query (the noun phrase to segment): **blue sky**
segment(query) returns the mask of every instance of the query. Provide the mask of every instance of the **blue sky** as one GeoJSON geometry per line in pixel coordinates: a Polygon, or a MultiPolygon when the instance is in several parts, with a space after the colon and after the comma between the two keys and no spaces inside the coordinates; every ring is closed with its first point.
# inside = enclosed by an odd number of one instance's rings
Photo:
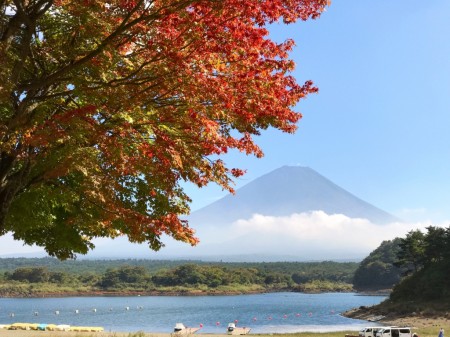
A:
{"type": "MultiPolygon", "coordinates": [[[[335,1],[318,20],[297,23],[289,26],[275,25],[271,27],[272,37],[278,41],[293,38],[297,45],[291,56],[298,65],[294,75],[300,83],[310,79],[319,87],[319,93],[310,96],[297,107],[304,116],[295,135],[284,134],[275,130],[267,130],[256,140],[266,153],[262,160],[233,153],[224,158],[229,166],[247,169],[247,174],[237,181],[237,188],[260,176],[284,165],[308,166],[360,198],[410,223],[410,227],[397,224],[379,229],[356,219],[335,219],[333,215],[317,214],[302,221],[310,227],[297,227],[297,214],[282,220],[298,234],[293,246],[299,246],[299,240],[315,242],[319,245],[327,231],[331,233],[351,233],[354,245],[354,234],[366,242],[368,232],[374,233],[373,243],[360,248],[360,254],[366,254],[378,246],[381,241],[415,228],[432,224],[449,227],[450,220],[450,0],[421,1],[417,0],[405,1],[379,0],[335,1]],[[304,236],[308,228],[316,228],[318,233],[313,237],[304,236]],[[334,232],[328,229],[330,223],[337,224],[334,232]]],[[[198,209],[226,195],[219,187],[211,186],[200,190],[190,186],[186,189],[193,199],[192,210],[198,209]]],[[[256,232],[256,228],[267,228],[280,220],[267,217],[254,221],[246,219],[237,224],[240,230],[256,232]]],[[[2,237],[0,241],[0,254],[33,250],[12,242],[10,237],[2,237]]],[[[351,245],[342,239],[342,248],[351,245]]],[[[281,236],[279,242],[284,243],[286,238],[281,236]]]]}
{"type": "MultiPolygon", "coordinates": [[[[304,115],[294,136],[271,130],[265,132],[257,141],[266,154],[262,160],[240,154],[227,156],[225,160],[231,166],[246,168],[248,173],[236,183],[238,187],[272,170],[284,165],[309,166],[353,194],[407,221],[430,221],[441,222],[450,219],[450,0],[419,1],[361,0],[357,1],[335,1],[319,19],[287,26],[275,25],[271,28],[272,37],[278,41],[293,37],[297,45],[292,56],[297,65],[294,75],[302,83],[310,78],[319,88],[319,94],[311,95],[297,107],[304,115]]],[[[225,195],[217,187],[198,190],[189,189],[194,201],[192,205],[193,211],[225,195]]]]}

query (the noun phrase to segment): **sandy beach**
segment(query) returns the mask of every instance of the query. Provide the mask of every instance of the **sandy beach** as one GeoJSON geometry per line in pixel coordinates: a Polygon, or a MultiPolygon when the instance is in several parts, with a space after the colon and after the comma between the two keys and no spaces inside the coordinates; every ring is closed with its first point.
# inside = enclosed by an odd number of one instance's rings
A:
{"type": "MultiPolygon", "coordinates": [[[[446,334],[450,333],[450,318],[442,317],[431,318],[415,316],[410,316],[406,317],[395,317],[382,319],[378,322],[390,326],[408,326],[413,328],[413,331],[418,333],[420,337],[436,337],[440,328],[443,328],[446,332],[446,334]],[[426,329],[427,333],[421,333],[426,329]]],[[[44,331],[22,330],[14,330],[0,329],[0,337],[129,337],[137,334],[139,331],[129,332],[80,332],[58,331],[44,331]]],[[[171,333],[160,333],[144,332],[135,337],[171,337],[171,333]]],[[[230,337],[226,334],[210,334],[197,333],[188,335],[179,335],[186,337],[230,337]]],[[[304,336],[315,335],[326,336],[327,333],[293,333],[288,335],[300,335],[304,336]]],[[[265,334],[265,336],[280,335],[285,335],[287,334],[265,334]]],[[[370,322],[367,322],[367,327],[374,324],[370,322]]],[[[345,332],[342,332],[342,337],[344,337],[345,332]]],[[[357,336],[357,331],[354,332],[357,336]]]]}
{"type": "MultiPolygon", "coordinates": [[[[417,314],[403,315],[392,313],[388,313],[381,319],[376,322],[388,326],[403,326],[414,327],[419,329],[424,328],[430,328],[434,327],[447,329],[450,333],[450,313],[443,313],[436,315],[423,315],[417,314]]],[[[347,311],[343,315],[346,317],[363,320],[367,320],[369,325],[370,324],[369,320],[379,314],[373,312],[370,310],[361,310],[358,308],[347,311]]]]}
{"type": "Polygon", "coordinates": [[[398,326],[405,326],[414,327],[419,329],[424,328],[436,327],[439,331],[440,326],[450,333],[450,318],[440,318],[406,317],[401,317],[399,318],[395,318],[391,319],[387,318],[379,321],[382,323],[387,325],[398,326]]]}
{"type": "MultiPolygon", "coordinates": [[[[12,330],[0,329],[0,337],[130,337],[128,336],[138,333],[136,332],[131,333],[129,332],[79,332],[57,331],[43,331],[21,330],[12,330]]],[[[144,333],[138,337],[171,337],[171,333],[144,333]]],[[[180,335],[183,336],[216,337],[230,337],[226,334],[196,334],[192,335],[180,335]]]]}

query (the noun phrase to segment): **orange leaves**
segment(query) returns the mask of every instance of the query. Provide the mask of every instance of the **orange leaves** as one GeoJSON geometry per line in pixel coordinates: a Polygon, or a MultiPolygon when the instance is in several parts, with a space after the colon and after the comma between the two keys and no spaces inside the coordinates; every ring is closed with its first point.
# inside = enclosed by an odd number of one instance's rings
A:
{"type": "Polygon", "coordinates": [[[231,174],[236,178],[243,176],[246,172],[246,170],[239,169],[235,168],[234,168],[232,169],[231,170],[231,174]]]}
{"type": "Polygon", "coordinates": [[[120,0],[119,4],[119,8],[120,7],[124,9],[129,11],[133,9],[137,4],[138,1],[130,0],[120,0]]]}
{"type": "MultiPolygon", "coordinates": [[[[283,19],[286,23],[317,17],[330,2],[325,0],[269,0],[175,1],[93,0],[75,1],[59,0],[31,26],[41,29],[32,36],[40,36],[41,40],[12,38],[13,47],[1,51],[3,68],[16,71],[0,71],[2,92],[0,106],[5,112],[0,129],[1,158],[7,158],[7,164],[0,163],[0,173],[6,183],[0,187],[0,196],[7,192],[18,200],[25,194],[30,199],[50,187],[68,194],[63,206],[57,194],[52,194],[45,227],[69,226],[78,234],[60,246],[60,256],[67,256],[68,250],[83,252],[90,247],[91,237],[126,235],[133,241],[149,243],[152,249],[160,249],[162,233],[194,245],[197,241],[193,230],[178,216],[188,213],[190,200],[179,185],[182,179],[203,186],[213,182],[233,193],[233,179],[245,174],[243,169],[227,167],[219,156],[233,149],[258,157],[264,154],[252,139],[270,126],[291,133],[302,115],[292,108],[308,94],[318,91],[309,81],[300,86],[290,74],[295,65],[288,55],[294,45],[293,39],[278,44],[271,40],[265,25],[283,19]],[[64,216],[54,210],[66,208],[64,216]],[[23,46],[24,40],[31,45],[23,46]]],[[[19,230],[16,217],[8,226],[19,230]]],[[[59,255],[53,246],[50,251],[59,255]]]]}

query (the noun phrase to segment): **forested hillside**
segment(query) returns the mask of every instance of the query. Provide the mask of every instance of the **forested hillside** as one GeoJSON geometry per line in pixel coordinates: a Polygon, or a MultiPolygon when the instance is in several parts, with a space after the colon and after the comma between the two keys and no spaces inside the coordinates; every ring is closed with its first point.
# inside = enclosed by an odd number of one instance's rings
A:
{"type": "Polygon", "coordinates": [[[15,296],[60,295],[78,293],[154,293],[237,293],[287,290],[315,292],[322,291],[352,291],[351,281],[358,264],[354,263],[321,262],[313,263],[286,262],[268,263],[210,263],[198,261],[113,260],[102,260],[60,261],[52,258],[34,259],[0,259],[0,296],[15,296]]]}
{"type": "Polygon", "coordinates": [[[354,276],[353,281],[354,288],[359,291],[378,290],[390,289],[401,280],[401,269],[395,264],[397,261],[397,255],[400,249],[399,245],[401,240],[397,237],[396,239],[382,242],[381,245],[372,252],[363,260],[357,269],[354,276]]]}
{"type": "MultiPolygon", "coordinates": [[[[410,231],[405,237],[385,242],[365,259],[355,273],[355,286],[362,288],[363,286],[379,284],[378,276],[390,269],[384,262],[390,260],[389,265],[393,265],[392,270],[396,267],[400,271],[401,279],[393,288],[389,299],[374,307],[362,307],[351,312],[348,316],[360,318],[367,314],[371,316],[378,315],[420,315],[428,317],[449,317],[450,299],[450,227],[446,228],[430,226],[426,228],[426,234],[419,230],[410,231]],[[395,261],[392,264],[392,254],[396,250],[395,261]],[[374,278],[374,282],[369,281],[370,275],[374,278]],[[381,266],[379,275],[375,272],[381,266]]],[[[386,280],[389,274],[385,272],[386,280]]]]}
{"type": "Polygon", "coordinates": [[[390,300],[394,302],[417,301],[438,301],[450,309],[450,227],[444,228],[429,226],[425,234],[418,230],[409,232],[407,236],[400,241],[400,248],[397,265],[405,269],[406,278],[393,289],[390,300]]]}

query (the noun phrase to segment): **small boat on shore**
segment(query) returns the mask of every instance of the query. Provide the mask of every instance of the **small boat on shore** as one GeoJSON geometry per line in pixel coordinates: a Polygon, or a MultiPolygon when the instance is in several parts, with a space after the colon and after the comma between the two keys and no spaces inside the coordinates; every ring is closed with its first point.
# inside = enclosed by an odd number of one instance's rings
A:
{"type": "Polygon", "coordinates": [[[193,328],[184,326],[184,324],[182,323],[176,323],[172,335],[186,335],[193,334],[201,328],[193,328]]]}
{"type": "Polygon", "coordinates": [[[236,324],[234,323],[230,323],[228,324],[227,333],[229,335],[245,335],[249,333],[251,329],[246,327],[236,327],[236,324]]]}

